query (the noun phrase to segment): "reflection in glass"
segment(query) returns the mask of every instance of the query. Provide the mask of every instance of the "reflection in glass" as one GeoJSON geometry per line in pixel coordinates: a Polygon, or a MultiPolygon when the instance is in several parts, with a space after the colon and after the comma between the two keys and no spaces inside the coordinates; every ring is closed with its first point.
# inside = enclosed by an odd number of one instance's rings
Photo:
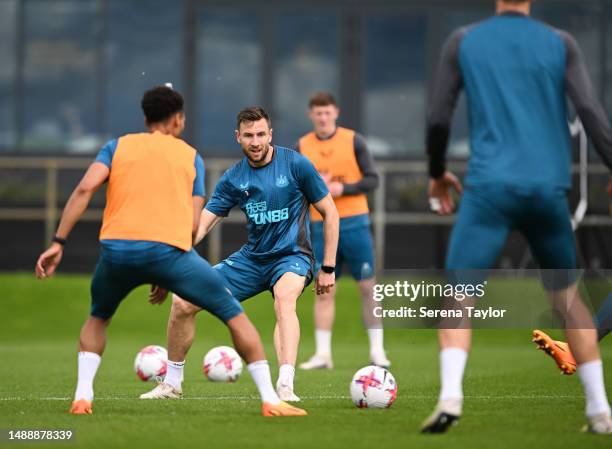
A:
{"type": "Polygon", "coordinates": [[[0,151],[7,150],[11,150],[15,142],[14,103],[15,99],[14,92],[15,60],[16,32],[16,22],[17,2],[14,0],[0,2],[0,53],[3,57],[3,62],[0,66],[0,151]]]}
{"type": "Polygon", "coordinates": [[[235,157],[240,154],[234,136],[236,113],[245,107],[259,104],[261,100],[262,71],[261,24],[256,12],[243,10],[236,12],[230,9],[204,8],[199,18],[199,31],[197,45],[197,70],[198,126],[196,132],[198,147],[205,154],[217,153],[235,157]]]}
{"type": "Polygon", "coordinates": [[[140,107],[140,101],[144,91],[154,86],[171,82],[177,90],[182,91],[183,71],[184,5],[182,0],[169,2],[162,0],[150,0],[146,2],[135,0],[110,0],[108,7],[109,13],[107,39],[105,47],[106,73],[108,80],[106,90],[105,113],[106,134],[104,138],[114,137],[131,132],[138,132],[144,130],[144,121],[140,107]]]}
{"type": "Polygon", "coordinates": [[[426,83],[425,79],[426,49],[425,44],[427,23],[425,14],[392,14],[387,15],[369,15],[366,24],[366,49],[365,62],[366,80],[364,104],[364,131],[372,152],[378,156],[404,155],[409,154],[421,156],[423,152],[423,135],[426,104],[426,83]]]}
{"type": "Polygon", "coordinates": [[[37,151],[49,150],[54,151],[65,149],[70,152],[90,152],[98,143],[95,103],[96,81],[96,24],[97,0],[60,0],[52,2],[36,0],[28,0],[25,4],[25,45],[23,113],[24,133],[22,145],[28,150],[37,151]]]}
{"type": "Polygon", "coordinates": [[[336,16],[330,15],[319,15],[314,12],[302,14],[282,14],[277,29],[276,49],[278,62],[274,68],[275,110],[274,116],[275,142],[283,146],[291,146],[303,135],[312,130],[312,126],[307,116],[309,98],[314,92],[323,90],[332,92],[339,102],[338,82],[339,83],[338,33],[336,16]]]}

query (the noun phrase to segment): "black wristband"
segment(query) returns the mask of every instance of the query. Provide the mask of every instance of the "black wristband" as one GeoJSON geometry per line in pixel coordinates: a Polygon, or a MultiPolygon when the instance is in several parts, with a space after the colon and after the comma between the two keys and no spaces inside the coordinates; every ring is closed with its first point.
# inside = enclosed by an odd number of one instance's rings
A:
{"type": "Polygon", "coordinates": [[[67,239],[61,238],[56,235],[52,238],[52,241],[59,244],[63,246],[67,243],[67,239]]]}
{"type": "Polygon", "coordinates": [[[323,265],[322,264],[321,269],[324,273],[330,274],[335,272],[335,267],[333,266],[329,266],[323,265]]]}

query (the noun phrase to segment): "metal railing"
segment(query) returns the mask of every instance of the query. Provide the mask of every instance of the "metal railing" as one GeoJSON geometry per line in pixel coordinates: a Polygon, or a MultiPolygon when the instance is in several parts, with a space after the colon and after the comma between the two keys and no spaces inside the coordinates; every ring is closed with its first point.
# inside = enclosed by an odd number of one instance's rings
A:
{"type": "MultiPolygon", "coordinates": [[[[0,169],[39,169],[45,172],[45,188],[44,207],[24,208],[0,207],[0,220],[39,220],[45,222],[45,241],[49,242],[54,234],[60,215],[58,182],[60,169],[85,170],[91,162],[91,158],[78,158],[56,157],[43,158],[21,157],[0,157],[0,169]]],[[[455,221],[453,216],[442,217],[428,212],[386,212],[386,200],[389,189],[387,183],[389,174],[403,174],[407,176],[424,176],[427,171],[426,161],[379,161],[377,165],[380,175],[380,185],[371,199],[371,218],[373,225],[376,258],[379,262],[379,269],[384,269],[385,243],[385,229],[387,225],[450,225],[455,221]]],[[[246,223],[243,214],[233,212],[207,236],[208,245],[206,257],[213,263],[222,259],[222,242],[223,222],[234,223],[246,223]]],[[[225,170],[235,163],[236,159],[208,159],[206,163],[207,175],[207,192],[211,192],[225,170]]],[[[582,227],[597,226],[612,226],[612,217],[604,215],[586,215],[581,223],[582,227]]],[[[102,220],[103,209],[93,208],[85,212],[81,220],[97,222],[102,220]]],[[[590,175],[604,175],[608,173],[606,168],[599,164],[589,164],[586,169],[590,175]]],[[[456,172],[465,172],[466,162],[450,162],[448,168],[456,172]]],[[[578,164],[572,167],[575,174],[581,172],[578,164]]]]}

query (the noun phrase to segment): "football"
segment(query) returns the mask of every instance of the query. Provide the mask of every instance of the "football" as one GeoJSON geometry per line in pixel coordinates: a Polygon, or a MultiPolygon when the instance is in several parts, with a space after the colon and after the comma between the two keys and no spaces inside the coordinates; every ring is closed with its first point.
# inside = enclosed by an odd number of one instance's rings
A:
{"type": "Polygon", "coordinates": [[[351,397],[355,405],[360,408],[387,408],[391,406],[395,400],[397,395],[398,387],[393,376],[387,369],[373,365],[362,368],[355,373],[351,382],[350,389],[351,397]]]}
{"type": "Polygon", "coordinates": [[[167,368],[167,350],[161,346],[151,345],[144,348],[138,353],[134,362],[134,369],[139,378],[143,381],[161,381],[165,377],[167,368]]]}
{"type": "Polygon", "coordinates": [[[209,380],[219,382],[235,382],[241,374],[243,365],[240,357],[236,351],[231,347],[225,346],[220,346],[211,349],[204,357],[203,366],[203,370],[205,375],[209,380]]]}

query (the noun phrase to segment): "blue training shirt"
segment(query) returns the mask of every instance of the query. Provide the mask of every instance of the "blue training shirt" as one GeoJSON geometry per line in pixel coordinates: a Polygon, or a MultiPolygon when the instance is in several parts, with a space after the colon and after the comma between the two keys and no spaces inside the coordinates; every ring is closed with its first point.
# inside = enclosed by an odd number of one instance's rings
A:
{"type": "Polygon", "coordinates": [[[469,116],[471,153],[465,185],[500,184],[520,186],[570,189],[571,185],[571,142],[566,104],[566,94],[571,99],[588,133],[605,164],[612,168],[612,134],[606,115],[598,101],[577,43],[571,35],[519,13],[504,13],[475,24],[458,29],[446,41],[434,84],[427,122],[427,147],[430,158],[430,176],[437,179],[445,171],[444,156],[448,142],[452,114],[460,91],[465,88],[469,116]]]}
{"type": "Polygon", "coordinates": [[[267,261],[283,256],[300,252],[312,256],[312,249],[310,239],[310,227],[309,204],[315,203],[323,199],[329,192],[325,183],[311,162],[298,152],[274,145],[274,153],[271,162],[265,166],[257,168],[250,166],[246,157],[226,171],[218,183],[212,196],[205,208],[217,216],[225,217],[236,204],[244,213],[247,219],[248,241],[240,250],[245,256],[267,261]]]}

